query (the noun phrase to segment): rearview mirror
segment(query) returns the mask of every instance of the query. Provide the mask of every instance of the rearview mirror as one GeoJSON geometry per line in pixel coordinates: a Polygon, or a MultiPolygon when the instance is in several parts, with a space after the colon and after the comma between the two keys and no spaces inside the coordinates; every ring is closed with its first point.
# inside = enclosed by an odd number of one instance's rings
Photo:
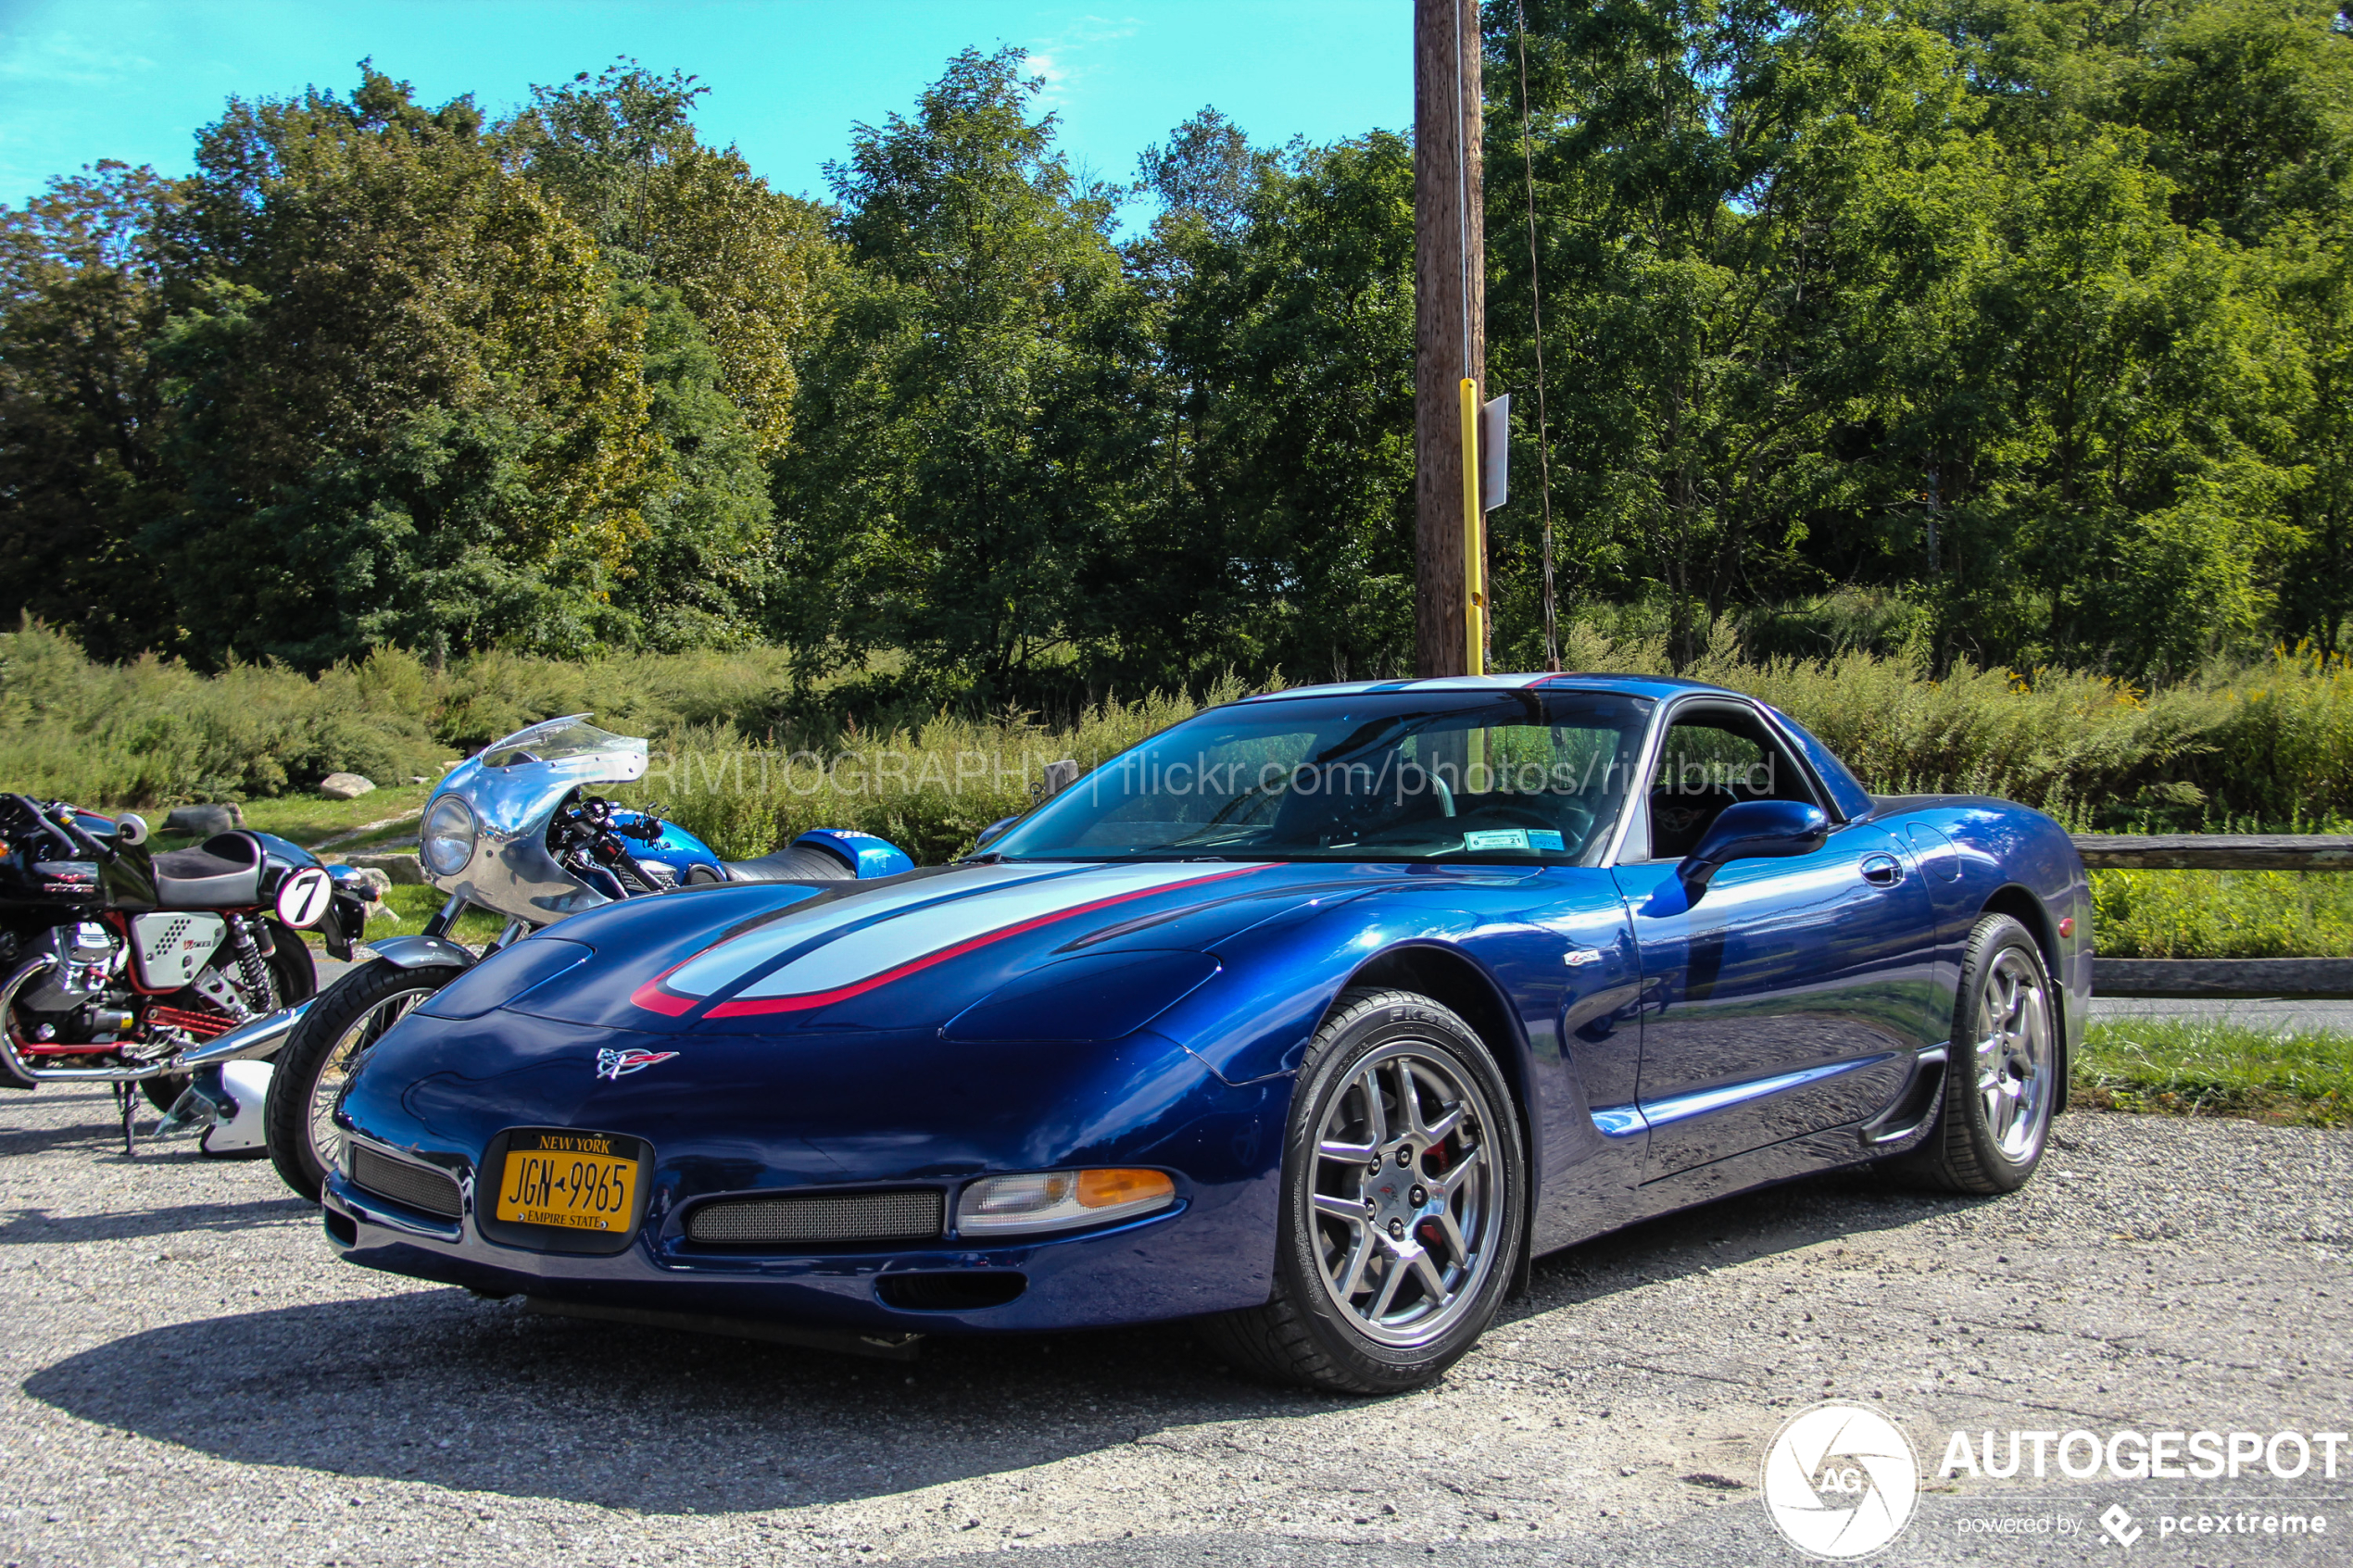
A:
{"type": "Polygon", "coordinates": [[[1692,902],[1696,902],[1718,870],[1735,859],[1793,857],[1812,853],[1825,843],[1829,827],[1827,815],[1819,807],[1793,801],[1763,800],[1737,803],[1723,809],[1676,871],[1692,902]]]}

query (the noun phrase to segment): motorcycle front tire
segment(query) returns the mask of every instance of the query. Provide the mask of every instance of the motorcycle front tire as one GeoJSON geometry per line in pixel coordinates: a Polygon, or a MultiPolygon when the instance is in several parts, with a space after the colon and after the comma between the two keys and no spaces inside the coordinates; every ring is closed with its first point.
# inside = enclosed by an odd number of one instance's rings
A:
{"type": "Polygon", "coordinates": [[[442,964],[406,968],[382,958],[348,972],[312,1004],[277,1055],[265,1111],[265,1138],[273,1165],[289,1188],[313,1203],[320,1199],[329,1161],[335,1157],[335,1135],[329,1117],[344,1085],[377,1039],[413,1007],[467,972],[461,965],[442,964]]]}

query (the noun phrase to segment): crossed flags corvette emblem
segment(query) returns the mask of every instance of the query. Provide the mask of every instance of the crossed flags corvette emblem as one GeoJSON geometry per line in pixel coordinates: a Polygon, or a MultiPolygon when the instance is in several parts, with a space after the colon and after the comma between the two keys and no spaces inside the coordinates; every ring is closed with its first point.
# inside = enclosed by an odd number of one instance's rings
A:
{"type": "Polygon", "coordinates": [[[679,1053],[675,1051],[651,1051],[641,1049],[603,1048],[598,1051],[596,1073],[597,1078],[611,1081],[676,1057],[679,1053]]]}

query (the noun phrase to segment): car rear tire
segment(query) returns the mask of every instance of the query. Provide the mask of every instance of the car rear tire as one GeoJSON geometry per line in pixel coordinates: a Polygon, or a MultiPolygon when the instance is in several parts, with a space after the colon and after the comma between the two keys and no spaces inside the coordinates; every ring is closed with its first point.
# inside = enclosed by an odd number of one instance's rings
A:
{"type": "Polygon", "coordinates": [[[1498,1311],[1525,1244],[1528,1181],[1524,1146],[1507,1086],[1483,1043],[1462,1017],[1416,993],[1357,989],[1343,994],[1308,1047],[1293,1097],[1284,1150],[1282,1196],[1272,1296],[1265,1305],[1202,1320],[1208,1346],[1245,1370],[1265,1377],[1346,1394],[1393,1394],[1427,1385],[1470,1349],[1498,1311]]]}
{"type": "Polygon", "coordinates": [[[348,972],[311,1006],[275,1059],[265,1112],[265,1135],[271,1161],[288,1187],[312,1202],[320,1200],[328,1162],[333,1158],[333,1109],[345,1085],[378,1038],[413,1007],[467,972],[460,965],[442,964],[406,968],[381,958],[348,972]]]}
{"type": "Polygon", "coordinates": [[[1919,1147],[1900,1163],[1951,1191],[1978,1195],[2007,1193],[2024,1185],[2039,1164],[2062,1088],[2057,1077],[2063,1059],[2053,987],[2039,945],[2022,924],[2007,915],[1987,914],[1980,918],[1968,941],[1948,1055],[1944,1092],[1936,1121],[1919,1147]]]}

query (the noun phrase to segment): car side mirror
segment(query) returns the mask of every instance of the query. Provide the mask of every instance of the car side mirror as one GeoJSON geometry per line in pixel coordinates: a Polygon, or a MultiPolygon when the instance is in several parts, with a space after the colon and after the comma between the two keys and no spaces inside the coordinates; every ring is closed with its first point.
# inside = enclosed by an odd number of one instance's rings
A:
{"type": "Polygon", "coordinates": [[[975,843],[975,849],[982,847],[1001,834],[1020,819],[1016,816],[1010,816],[992,822],[981,830],[975,843]]]}
{"type": "Polygon", "coordinates": [[[1677,874],[1692,902],[1696,902],[1718,871],[1730,862],[1744,859],[1786,858],[1811,854],[1825,843],[1830,826],[1826,813],[1819,807],[1793,801],[1761,800],[1737,803],[1721,810],[1692,852],[1678,866],[1677,874]]]}

